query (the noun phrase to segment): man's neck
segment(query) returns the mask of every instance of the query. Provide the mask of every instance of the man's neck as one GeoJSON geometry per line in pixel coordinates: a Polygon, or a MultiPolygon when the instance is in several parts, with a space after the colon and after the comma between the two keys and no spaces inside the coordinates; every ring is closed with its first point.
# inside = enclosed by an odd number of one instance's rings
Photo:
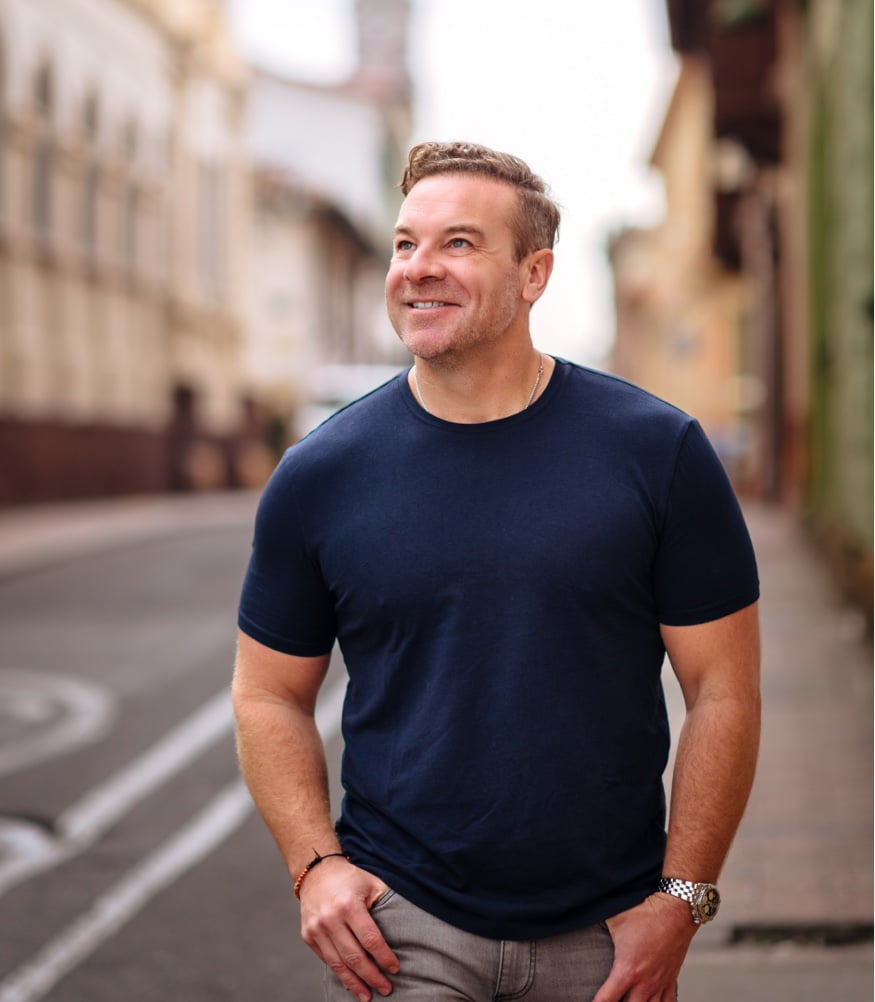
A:
{"type": "Polygon", "coordinates": [[[409,376],[410,388],[420,406],[430,414],[454,423],[482,423],[508,417],[528,408],[541,394],[549,381],[555,364],[553,359],[529,345],[526,352],[517,357],[506,356],[499,361],[491,360],[487,363],[468,361],[462,364],[449,365],[440,361],[418,359],[409,376]]]}

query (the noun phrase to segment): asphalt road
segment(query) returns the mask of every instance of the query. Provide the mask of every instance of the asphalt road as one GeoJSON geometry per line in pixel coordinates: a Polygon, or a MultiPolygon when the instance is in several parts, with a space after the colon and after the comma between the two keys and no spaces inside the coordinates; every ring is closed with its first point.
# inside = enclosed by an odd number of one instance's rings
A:
{"type": "MultiPolygon", "coordinates": [[[[208,525],[77,557],[0,580],[0,1002],[207,1002],[265,1000],[313,1002],[320,998],[321,967],[299,940],[297,905],[275,848],[253,809],[236,770],[227,687],[231,673],[236,599],[248,549],[250,529],[243,521],[236,527],[208,525]]],[[[335,775],[339,755],[338,706],[328,701],[320,715],[335,775]]],[[[342,669],[336,665],[328,683],[342,682],[342,669]]]]}

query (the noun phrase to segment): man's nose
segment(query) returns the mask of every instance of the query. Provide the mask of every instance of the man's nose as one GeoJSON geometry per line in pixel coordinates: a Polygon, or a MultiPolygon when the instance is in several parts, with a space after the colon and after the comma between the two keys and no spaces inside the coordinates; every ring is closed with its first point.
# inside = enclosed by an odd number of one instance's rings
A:
{"type": "Polygon", "coordinates": [[[430,278],[439,280],[445,273],[438,254],[431,248],[420,246],[405,260],[404,277],[412,282],[421,282],[430,278]]]}

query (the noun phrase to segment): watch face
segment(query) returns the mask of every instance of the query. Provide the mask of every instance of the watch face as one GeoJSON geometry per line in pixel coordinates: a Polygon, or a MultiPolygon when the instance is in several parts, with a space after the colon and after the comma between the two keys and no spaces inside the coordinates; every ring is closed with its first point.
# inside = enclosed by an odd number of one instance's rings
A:
{"type": "Polygon", "coordinates": [[[717,914],[720,904],[720,896],[717,888],[712,885],[703,885],[698,891],[694,903],[694,907],[700,922],[704,923],[712,920],[717,914]]]}

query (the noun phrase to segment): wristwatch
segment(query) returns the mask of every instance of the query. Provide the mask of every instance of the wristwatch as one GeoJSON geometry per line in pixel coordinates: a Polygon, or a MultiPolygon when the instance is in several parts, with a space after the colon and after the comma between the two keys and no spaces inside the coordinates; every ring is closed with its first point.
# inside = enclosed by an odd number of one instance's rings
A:
{"type": "Polygon", "coordinates": [[[697,883],[674,878],[663,877],[658,882],[657,891],[677,897],[688,902],[690,906],[694,923],[698,925],[706,923],[715,918],[720,905],[720,897],[717,887],[708,883],[697,883]]]}

